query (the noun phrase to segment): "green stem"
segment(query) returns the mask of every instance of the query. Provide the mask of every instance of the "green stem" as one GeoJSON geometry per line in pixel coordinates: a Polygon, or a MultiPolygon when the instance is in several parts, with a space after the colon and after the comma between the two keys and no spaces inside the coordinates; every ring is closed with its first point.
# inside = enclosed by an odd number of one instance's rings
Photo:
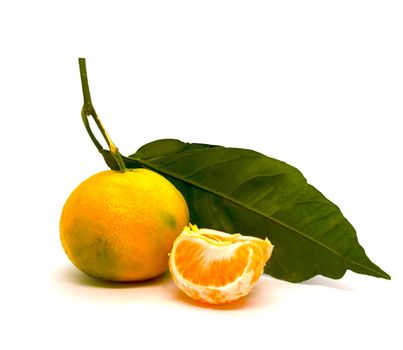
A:
{"type": "Polygon", "coordinates": [[[111,155],[116,162],[121,172],[122,171],[126,171],[127,169],[124,162],[122,157],[118,149],[112,141],[102,124],[94,108],[92,103],[88,81],[86,66],[86,62],[85,58],[79,58],[79,63],[81,80],[84,102],[81,113],[82,118],[86,129],[91,139],[101,154],[106,153],[102,146],[97,139],[92,131],[88,120],[88,116],[91,116],[94,120],[96,124],[107,144],[111,155]]]}

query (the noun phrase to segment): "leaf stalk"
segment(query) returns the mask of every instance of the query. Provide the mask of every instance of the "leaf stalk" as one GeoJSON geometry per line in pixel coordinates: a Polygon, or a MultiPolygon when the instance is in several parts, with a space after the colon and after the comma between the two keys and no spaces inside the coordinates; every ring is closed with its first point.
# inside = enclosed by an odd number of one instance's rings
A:
{"type": "Polygon", "coordinates": [[[92,130],[89,123],[88,117],[91,116],[95,122],[97,126],[108,146],[110,153],[112,157],[118,165],[120,171],[127,171],[123,158],[118,149],[112,141],[101,122],[93,106],[91,98],[88,80],[86,65],[86,58],[79,58],[79,63],[81,82],[83,94],[84,101],[83,106],[81,112],[82,119],[84,123],[86,129],[91,139],[98,150],[101,154],[105,156],[105,151],[100,143],[97,139],[92,130]]]}

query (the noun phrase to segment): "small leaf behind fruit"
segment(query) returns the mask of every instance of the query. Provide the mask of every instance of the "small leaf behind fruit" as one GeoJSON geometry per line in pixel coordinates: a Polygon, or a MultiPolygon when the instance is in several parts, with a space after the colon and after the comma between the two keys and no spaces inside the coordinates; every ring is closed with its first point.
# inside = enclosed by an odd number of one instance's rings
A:
{"type": "Polygon", "coordinates": [[[369,260],[359,243],[354,228],[337,207],[306,181],[303,175],[295,168],[283,162],[251,150],[189,143],[184,143],[178,140],[166,139],[152,142],[141,147],[135,154],[124,158],[127,167],[147,167],[167,177],[182,192],[189,206],[191,221],[199,226],[233,233],[238,232],[263,238],[268,237],[275,247],[271,258],[265,268],[265,272],[277,278],[293,282],[299,282],[310,278],[318,274],[332,278],[341,278],[348,269],[363,274],[390,279],[389,275],[369,260]]]}

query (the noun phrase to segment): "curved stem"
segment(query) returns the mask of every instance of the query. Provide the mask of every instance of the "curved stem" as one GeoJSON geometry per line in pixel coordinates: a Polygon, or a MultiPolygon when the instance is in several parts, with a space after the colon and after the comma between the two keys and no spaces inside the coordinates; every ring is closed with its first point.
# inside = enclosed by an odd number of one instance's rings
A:
{"type": "Polygon", "coordinates": [[[81,80],[84,102],[81,113],[82,118],[86,129],[91,139],[97,148],[100,153],[104,154],[104,150],[102,146],[92,131],[88,120],[88,116],[92,117],[106,142],[109,148],[110,153],[121,171],[126,171],[127,169],[124,162],[122,157],[118,149],[112,141],[102,124],[94,108],[92,103],[88,81],[86,66],[86,62],[85,58],[79,58],[79,63],[81,80]]]}

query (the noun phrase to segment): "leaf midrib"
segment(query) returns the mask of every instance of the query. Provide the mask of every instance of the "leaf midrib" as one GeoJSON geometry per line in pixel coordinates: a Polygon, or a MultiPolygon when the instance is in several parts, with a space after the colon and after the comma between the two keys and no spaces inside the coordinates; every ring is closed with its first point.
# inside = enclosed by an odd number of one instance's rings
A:
{"type": "MultiPolygon", "coordinates": [[[[245,209],[253,212],[279,225],[284,227],[290,231],[295,233],[316,244],[329,251],[335,255],[341,260],[343,260],[367,270],[372,272],[379,276],[388,278],[388,275],[380,272],[360,263],[350,259],[347,257],[342,255],[338,252],[330,247],[308,235],[304,233],[299,230],[292,227],[279,220],[272,217],[254,208],[247,207],[240,202],[219,192],[213,190],[195,182],[189,179],[182,178],[175,174],[166,170],[162,170],[156,166],[149,163],[141,159],[135,158],[129,158],[130,162],[134,160],[144,165],[149,168],[158,172],[163,173],[176,179],[179,181],[183,182],[213,194],[245,209]]],[[[191,154],[196,150],[193,150],[186,152],[188,156],[190,152],[191,154]]]]}

